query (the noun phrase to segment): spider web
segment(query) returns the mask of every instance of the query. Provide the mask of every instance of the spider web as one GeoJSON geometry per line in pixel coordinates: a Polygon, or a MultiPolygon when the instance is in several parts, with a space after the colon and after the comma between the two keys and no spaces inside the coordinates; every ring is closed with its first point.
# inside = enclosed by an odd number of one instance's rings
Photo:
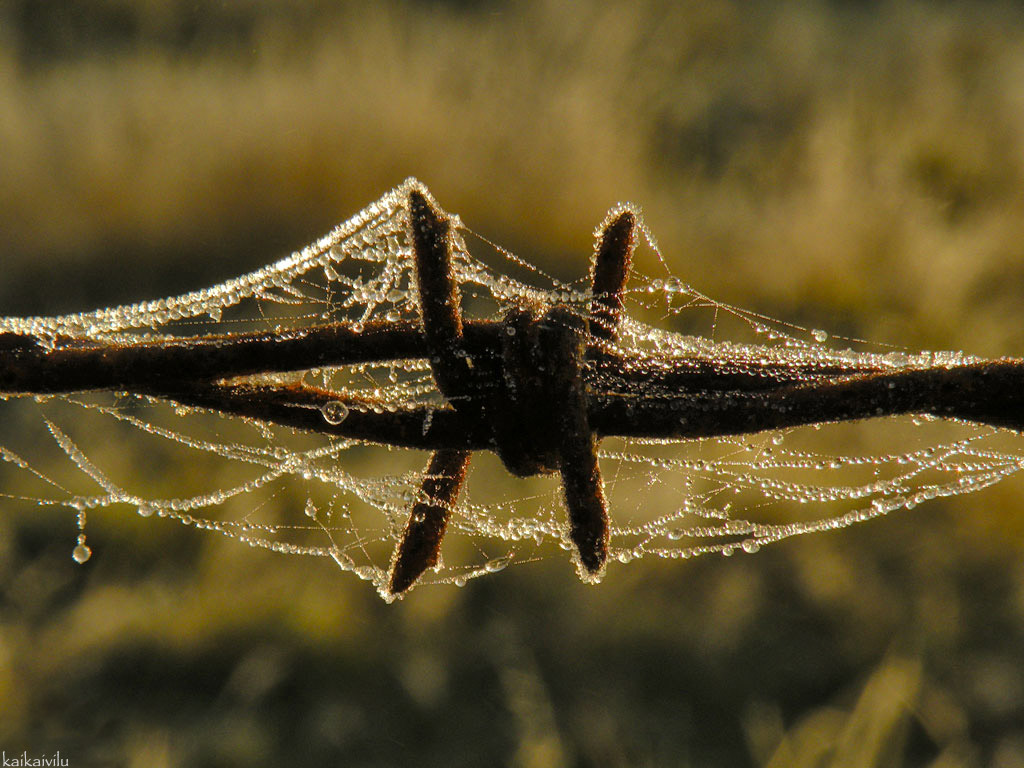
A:
{"type": "MultiPolygon", "coordinates": [[[[73,558],[84,563],[92,553],[86,542],[87,514],[105,507],[168,520],[280,553],[321,557],[373,584],[387,600],[388,565],[423,481],[426,453],[307,433],[127,393],[99,392],[58,396],[6,396],[0,430],[0,497],[8,503],[71,510],[79,527],[73,558]]],[[[788,537],[841,528],[930,500],[980,490],[1016,473],[1024,466],[1014,432],[921,416],[882,419],[884,435],[858,424],[825,425],[731,437],[678,441],[606,438],[600,457],[612,517],[610,559],[623,563],[645,557],[689,558],[710,553],[751,553],[788,537]]],[[[320,324],[418,321],[419,312],[406,209],[410,189],[429,192],[411,178],[311,245],[269,266],[219,285],[176,297],[56,317],[0,318],[0,331],[29,335],[51,347],[100,343],[124,344],[210,333],[289,331],[320,324]]],[[[664,277],[632,275],[616,347],[621,354],[649,353],[671,356],[679,367],[710,360],[739,372],[767,362],[803,371],[811,364],[852,364],[894,370],[972,361],[960,353],[908,353],[781,322],[711,299],[672,274],[649,231],[640,229],[664,277]]],[[[572,548],[556,478],[507,479],[495,457],[477,452],[467,488],[453,510],[440,565],[419,582],[455,584],[572,548]]],[[[589,310],[589,278],[564,284],[472,232],[454,216],[454,267],[466,317],[498,320],[510,306],[562,303],[585,315],[589,310]],[[466,240],[495,264],[471,256],[466,240]]],[[[443,404],[425,358],[312,370],[248,379],[276,383],[302,382],[349,395],[372,395],[382,409],[443,404]]],[[[345,419],[344,408],[324,408],[323,418],[333,424],[345,419]]]]}

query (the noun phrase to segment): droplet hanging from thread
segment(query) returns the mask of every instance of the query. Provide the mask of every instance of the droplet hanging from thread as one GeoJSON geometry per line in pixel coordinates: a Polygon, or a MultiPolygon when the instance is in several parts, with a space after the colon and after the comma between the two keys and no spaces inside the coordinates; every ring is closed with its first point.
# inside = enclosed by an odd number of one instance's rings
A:
{"type": "Polygon", "coordinates": [[[340,425],[348,416],[350,411],[347,405],[341,401],[333,400],[323,404],[320,409],[325,421],[329,424],[334,425],[340,425]]]}

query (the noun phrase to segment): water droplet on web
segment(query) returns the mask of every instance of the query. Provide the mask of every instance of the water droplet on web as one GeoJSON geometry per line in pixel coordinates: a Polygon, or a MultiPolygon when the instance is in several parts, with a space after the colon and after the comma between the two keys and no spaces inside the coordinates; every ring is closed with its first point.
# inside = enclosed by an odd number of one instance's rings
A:
{"type": "Polygon", "coordinates": [[[339,275],[332,265],[328,263],[324,265],[323,270],[325,276],[328,281],[336,281],[339,279],[339,275]]]}
{"type": "Polygon", "coordinates": [[[820,329],[815,329],[810,333],[815,341],[821,343],[825,342],[829,337],[829,335],[827,331],[820,329]]]}
{"type": "Polygon", "coordinates": [[[137,509],[138,515],[144,518],[151,517],[154,513],[154,508],[147,504],[140,504],[137,509]]]}
{"type": "Polygon", "coordinates": [[[777,446],[782,444],[784,440],[783,434],[775,434],[771,439],[772,444],[777,446]]]}
{"type": "Polygon", "coordinates": [[[82,564],[89,560],[92,554],[91,550],[87,545],[80,543],[73,549],[72,558],[77,563],[82,564]]]}
{"type": "Polygon", "coordinates": [[[747,539],[742,542],[742,548],[744,552],[752,554],[758,552],[760,548],[759,542],[753,539],[747,539]]]}
{"type": "Polygon", "coordinates": [[[320,409],[325,421],[329,424],[334,425],[340,424],[346,419],[349,414],[349,409],[346,404],[340,401],[328,401],[320,409]]]}

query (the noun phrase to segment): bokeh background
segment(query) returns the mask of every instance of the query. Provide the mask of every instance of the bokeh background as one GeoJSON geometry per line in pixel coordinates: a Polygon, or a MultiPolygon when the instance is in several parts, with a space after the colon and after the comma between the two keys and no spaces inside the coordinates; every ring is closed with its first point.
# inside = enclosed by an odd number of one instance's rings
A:
{"type": "MultiPolygon", "coordinates": [[[[713,297],[786,320],[913,348],[954,348],[984,355],[1024,354],[1024,5],[1007,2],[415,2],[119,0],[0,0],[0,314],[48,314],[178,293],[250,270],[308,242],[412,174],[476,230],[564,278],[579,274],[605,209],[622,198],[640,202],[674,272],[713,297]]],[[[8,754],[61,752],[75,766],[385,765],[646,766],[1020,766],[1024,758],[1024,484],[1013,480],[979,494],[927,504],[854,529],[782,543],[751,557],[619,566],[597,589],[579,584],[565,559],[554,557],[456,587],[423,588],[387,607],[363,584],[319,561],[263,554],[163,522],[99,514],[89,523],[94,556],[84,568],[71,562],[72,519],[0,508],[0,747],[8,754]]]]}

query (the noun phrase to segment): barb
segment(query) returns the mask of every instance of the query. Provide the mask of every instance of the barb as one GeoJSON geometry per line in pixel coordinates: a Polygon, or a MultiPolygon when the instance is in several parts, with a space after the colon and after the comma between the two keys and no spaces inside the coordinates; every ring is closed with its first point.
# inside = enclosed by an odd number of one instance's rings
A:
{"type": "Polygon", "coordinates": [[[388,583],[388,589],[391,595],[398,595],[409,589],[427,569],[436,566],[439,560],[440,546],[446,530],[452,507],[455,503],[465,479],[471,455],[470,451],[440,450],[433,453],[425,475],[422,490],[423,500],[416,502],[412,508],[409,519],[393,558],[388,583]]]}
{"type": "MultiPolygon", "coordinates": [[[[434,208],[420,191],[412,190],[409,195],[410,235],[413,247],[423,329],[432,372],[438,388],[458,413],[479,416],[480,409],[473,392],[469,358],[464,346],[460,296],[451,268],[451,222],[434,208]]],[[[390,595],[398,595],[412,586],[426,569],[436,565],[451,509],[456,504],[471,458],[471,451],[442,449],[432,455],[420,492],[427,499],[414,505],[404,532],[396,547],[388,583],[390,595]]]]}
{"type": "Polygon", "coordinates": [[[601,233],[594,260],[592,280],[591,322],[590,332],[597,338],[612,342],[617,336],[618,324],[623,311],[623,294],[628,278],[636,242],[635,232],[637,223],[636,214],[631,210],[626,210],[607,223],[601,233]]]}

